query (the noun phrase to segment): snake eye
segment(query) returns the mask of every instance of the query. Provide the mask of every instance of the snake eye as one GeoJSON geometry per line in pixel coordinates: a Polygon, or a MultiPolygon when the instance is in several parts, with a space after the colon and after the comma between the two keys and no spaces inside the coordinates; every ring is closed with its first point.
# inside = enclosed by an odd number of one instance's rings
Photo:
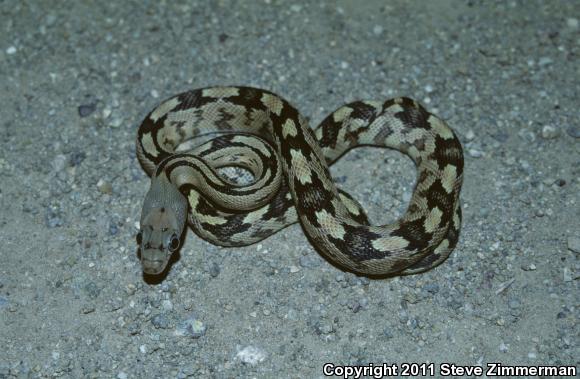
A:
{"type": "Polygon", "coordinates": [[[169,249],[172,253],[173,252],[179,247],[179,239],[176,234],[173,234],[171,237],[169,245],[169,249]]]}
{"type": "Polygon", "coordinates": [[[136,241],[138,245],[141,245],[142,239],[142,233],[143,232],[139,231],[136,236],[136,241]]]}

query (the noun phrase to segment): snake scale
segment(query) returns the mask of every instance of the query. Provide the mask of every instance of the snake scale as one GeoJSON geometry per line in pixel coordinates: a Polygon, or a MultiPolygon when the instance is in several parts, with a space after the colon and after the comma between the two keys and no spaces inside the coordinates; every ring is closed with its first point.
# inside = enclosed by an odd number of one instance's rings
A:
{"type": "Polygon", "coordinates": [[[180,247],[187,224],[202,238],[220,246],[245,246],[259,241],[299,220],[312,245],[326,258],[343,269],[367,276],[383,276],[415,274],[436,266],[447,258],[457,243],[461,222],[460,194],[464,161],[460,141],[446,123],[410,98],[397,98],[384,101],[356,101],[337,108],[314,131],[296,108],[279,96],[266,90],[247,87],[209,87],[185,92],[167,99],[150,112],[139,127],[136,145],[137,157],[152,181],[143,205],[138,236],[143,272],[155,275],[165,270],[172,254],[180,247]],[[404,215],[392,224],[371,226],[362,208],[353,197],[335,186],[328,167],[351,148],[365,145],[393,148],[406,154],[414,161],[418,172],[413,193],[404,215]],[[219,173],[220,169],[235,167],[251,173],[253,180],[248,184],[239,184],[219,173]],[[183,142],[198,141],[195,148],[182,153],[178,148],[183,142]]]}

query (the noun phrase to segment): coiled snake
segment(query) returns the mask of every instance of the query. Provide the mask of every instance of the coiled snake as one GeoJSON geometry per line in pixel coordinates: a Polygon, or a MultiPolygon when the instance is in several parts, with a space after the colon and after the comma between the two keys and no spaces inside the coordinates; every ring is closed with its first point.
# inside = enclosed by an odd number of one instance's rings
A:
{"type": "Polygon", "coordinates": [[[310,129],[305,118],[284,99],[267,90],[245,87],[211,87],[186,92],[169,98],[148,114],[138,129],[136,148],[139,161],[151,178],[151,185],[144,201],[137,240],[140,245],[142,266],[145,273],[158,274],[164,270],[172,253],[179,248],[186,223],[200,236],[217,245],[240,246],[252,244],[299,220],[306,235],[321,254],[340,267],[359,274],[374,276],[414,274],[432,268],[445,260],[457,243],[461,221],[460,194],[464,161],[461,144],[452,130],[439,118],[409,98],[395,98],[384,102],[360,101],[342,106],[331,114],[314,130],[310,129]],[[358,202],[335,186],[328,167],[349,149],[360,145],[369,145],[393,148],[407,154],[417,166],[418,174],[408,208],[402,217],[393,224],[372,227],[358,202]],[[225,167],[237,167],[251,173],[254,179],[250,184],[241,185],[221,176],[218,171],[225,167]],[[204,142],[186,153],[176,152],[180,144],[191,139],[204,142]]]}

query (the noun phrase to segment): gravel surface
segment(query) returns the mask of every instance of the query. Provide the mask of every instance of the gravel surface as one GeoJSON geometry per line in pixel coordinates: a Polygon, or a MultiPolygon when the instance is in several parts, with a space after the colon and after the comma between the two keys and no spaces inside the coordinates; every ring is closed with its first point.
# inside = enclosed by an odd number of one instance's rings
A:
{"type": "MultiPolygon", "coordinates": [[[[323,378],[322,364],[417,363],[579,365],[580,179],[580,62],[580,1],[343,1],[335,2],[237,1],[66,2],[3,0],[0,9],[0,378],[239,378],[323,378]],[[267,88],[289,99],[315,124],[338,106],[357,99],[384,99],[401,95],[413,97],[449,122],[465,145],[466,165],[463,198],[464,222],[459,245],[448,261],[423,275],[372,281],[337,269],[315,253],[298,224],[247,248],[219,248],[189,233],[180,257],[161,281],[142,277],[134,236],[148,182],[134,155],[135,130],[145,115],[164,98],[188,89],[227,83],[267,88]]],[[[363,204],[376,224],[387,222],[402,214],[412,189],[415,171],[411,161],[397,152],[366,148],[351,152],[332,168],[337,181],[363,204]]]]}

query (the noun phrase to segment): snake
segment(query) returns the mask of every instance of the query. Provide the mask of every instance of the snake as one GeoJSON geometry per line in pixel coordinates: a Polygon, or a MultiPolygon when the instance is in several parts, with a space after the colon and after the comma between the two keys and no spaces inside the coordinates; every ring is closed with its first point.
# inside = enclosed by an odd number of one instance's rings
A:
{"type": "MultiPolygon", "coordinates": [[[[309,127],[307,118],[285,99],[268,90],[241,86],[215,86],[191,90],[171,97],[157,105],[144,119],[137,130],[136,155],[143,169],[152,178],[143,203],[138,232],[136,236],[142,269],[145,274],[158,275],[166,270],[171,257],[182,246],[187,225],[200,237],[216,245],[230,247],[251,245],[299,221],[307,238],[316,250],[332,264],[343,270],[370,277],[384,277],[422,273],[444,262],[458,243],[462,217],[460,200],[464,163],[462,146],[455,132],[442,120],[413,99],[402,97],[381,101],[355,101],[339,107],[314,128],[309,127]],[[413,191],[404,214],[394,222],[383,225],[371,225],[362,206],[354,197],[336,186],[328,168],[349,150],[360,146],[376,146],[397,150],[411,158],[418,170],[413,191]],[[241,183],[222,171],[232,169],[248,174],[251,180],[241,183]],[[194,147],[182,149],[187,144],[194,147]]],[[[378,185],[373,191],[384,190],[378,185]]]]}

